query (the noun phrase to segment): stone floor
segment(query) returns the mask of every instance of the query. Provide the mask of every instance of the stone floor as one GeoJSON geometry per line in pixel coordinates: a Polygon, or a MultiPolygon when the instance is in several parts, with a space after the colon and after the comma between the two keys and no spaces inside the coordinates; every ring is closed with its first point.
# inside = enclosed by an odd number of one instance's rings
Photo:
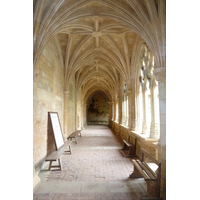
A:
{"type": "Polygon", "coordinates": [[[111,131],[107,126],[93,126],[91,125],[82,131],[82,136],[77,139],[78,144],[72,143],[72,155],[63,155],[62,160],[63,171],[47,171],[48,165],[46,165],[40,173],[39,176],[41,180],[40,184],[34,189],[33,198],[35,200],[60,200],[64,199],[75,200],[113,200],[111,199],[120,200],[139,200],[142,196],[146,196],[146,183],[143,178],[135,179],[130,179],[129,176],[133,170],[133,166],[130,158],[126,158],[121,150],[122,146],[121,142],[111,131]]]}

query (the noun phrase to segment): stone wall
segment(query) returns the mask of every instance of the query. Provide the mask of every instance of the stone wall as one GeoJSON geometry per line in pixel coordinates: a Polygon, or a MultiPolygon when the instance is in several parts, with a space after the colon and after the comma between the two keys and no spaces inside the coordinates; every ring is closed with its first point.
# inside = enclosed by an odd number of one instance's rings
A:
{"type": "Polygon", "coordinates": [[[55,42],[51,41],[45,47],[38,63],[33,72],[34,77],[33,78],[33,157],[34,173],[38,173],[40,171],[43,161],[47,154],[55,148],[53,134],[50,124],[48,124],[48,111],[54,112],[58,112],[59,117],[61,125],[61,129],[63,130],[63,115],[64,103],[63,99],[64,77],[64,69],[61,64],[57,52],[57,48],[55,42]]]}
{"type": "Polygon", "coordinates": [[[73,78],[69,85],[69,87],[66,102],[65,100],[66,111],[65,122],[67,127],[65,135],[65,137],[69,136],[72,132],[74,132],[76,128],[76,124],[75,109],[76,102],[75,99],[75,78],[73,78]]]}
{"type": "Polygon", "coordinates": [[[76,101],[77,103],[77,109],[76,114],[77,112],[76,119],[76,129],[81,129],[82,127],[82,123],[83,119],[82,118],[83,110],[82,106],[83,106],[81,98],[81,94],[80,93],[76,101]]]}

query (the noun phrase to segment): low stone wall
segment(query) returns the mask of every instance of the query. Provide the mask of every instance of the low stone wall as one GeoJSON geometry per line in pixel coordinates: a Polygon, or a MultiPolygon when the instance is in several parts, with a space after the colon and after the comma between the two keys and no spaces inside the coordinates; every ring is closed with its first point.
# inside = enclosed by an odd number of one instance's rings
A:
{"type": "MultiPolygon", "coordinates": [[[[110,128],[119,135],[122,140],[128,140],[129,135],[131,135],[137,138],[136,153],[140,158],[142,157],[141,148],[145,149],[147,152],[158,160],[160,161],[161,159],[160,153],[158,148],[157,147],[154,143],[158,142],[158,140],[156,139],[151,138],[147,137],[146,138],[144,134],[140,134],[133,131],[129,130],[129,128],[119,124],[118,123],[114,121],[110,121],[110,128]]],[[[134,144],[134,138],[133,140],[131,137],[130,142],[134,144]]]]}

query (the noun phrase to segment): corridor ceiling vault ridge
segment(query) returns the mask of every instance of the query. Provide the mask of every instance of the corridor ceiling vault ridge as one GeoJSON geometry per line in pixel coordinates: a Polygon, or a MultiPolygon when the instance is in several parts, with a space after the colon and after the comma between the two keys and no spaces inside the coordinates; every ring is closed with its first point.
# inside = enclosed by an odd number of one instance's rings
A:
{"type": "Polygon", "coordinates": [[[155,59],[155,67],[165,67],[166,63],[165,53],[166,39],[165,33],[166,25],[165,21],[166,15],[166,2],[161,0],[117,0],[113,1],[109,0],[34,0],[33,3],[33,27],[33,49],[34,69],[37,65],[37,62],[46,44],[52,40],[56,41],[59,56],[65,70],[65,90],[67,90],[71,80],[75,75],[76,91],[78,91],[82,88],[84,92],[88,96],[93,92],[97,90],[101,90],[107,95],[110,100],[113,98],[114,93],[119,85],[119,77],[122,76],[124,81],[129,80],[134,76],[136,70],[135,66],[138,61],[138,52],[140,52],[141,45],[147,45],[150,50],[153,54],[155,59]]]}

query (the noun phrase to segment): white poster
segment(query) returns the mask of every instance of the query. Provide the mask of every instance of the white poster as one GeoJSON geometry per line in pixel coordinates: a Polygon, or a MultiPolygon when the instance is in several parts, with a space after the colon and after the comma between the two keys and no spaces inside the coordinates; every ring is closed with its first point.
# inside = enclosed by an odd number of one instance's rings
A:
{"type": "Polygon", "coordinates": [[[55,140],[57,149],[64,144],[64,142],[61,129],[57,113],[50,113],[51,120],[53,129],[54,135],[55,140]]]}

